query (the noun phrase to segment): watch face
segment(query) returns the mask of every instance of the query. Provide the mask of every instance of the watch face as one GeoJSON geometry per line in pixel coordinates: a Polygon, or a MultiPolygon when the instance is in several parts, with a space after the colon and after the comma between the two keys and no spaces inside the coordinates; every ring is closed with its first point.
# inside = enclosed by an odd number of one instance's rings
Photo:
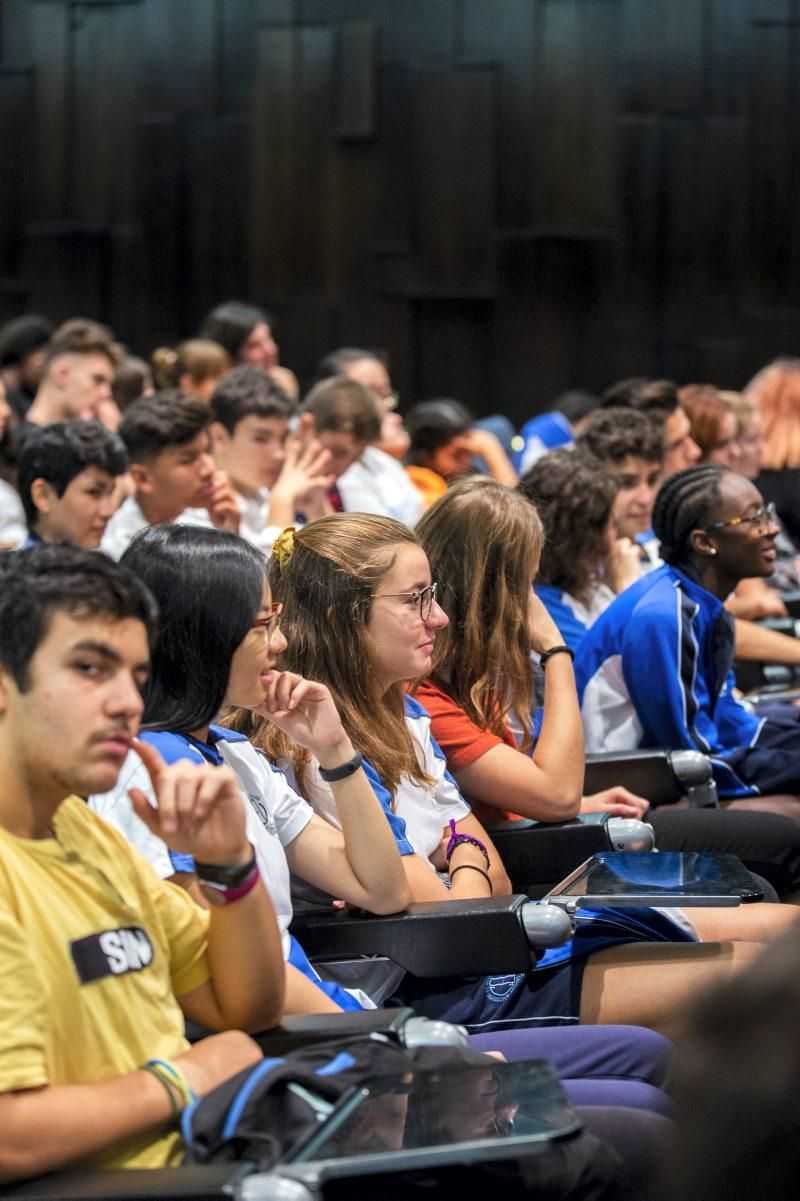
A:
{"type": "Polygon", "coordinates": [[[205,900],[213,907],[223,907],[226,903],[225,892],[203,882],[198,880],[198,886],[205,900]]]}

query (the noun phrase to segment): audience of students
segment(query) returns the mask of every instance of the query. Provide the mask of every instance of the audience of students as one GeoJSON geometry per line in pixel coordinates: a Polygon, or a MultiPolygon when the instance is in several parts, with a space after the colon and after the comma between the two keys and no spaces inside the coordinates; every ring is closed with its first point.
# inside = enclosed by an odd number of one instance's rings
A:
{"type": "Polygon", "coordinates": [[[304,429],[289,439],[290,422],[297,412],[297,406],[263,368],[243,364],[228,372],[210,398],[212,421],[210,428],[212,450],[216,464],[225,472],[235,491],[241,515],[239,534],[268,553],[281,529],[297,520],[301,510],[305,521],[332,511],[327,494],[334,482],[334,476],[328,472],[330,453],[304,429]]]}
{"type": "Polygon", "coordinates": [[[732,624],[723,603],[741,579],[769,575],[773,569],[777,528],[774,511],[749,480],[725,468],[711,464],[683,470],[666,481],[658,495],[652,521],[665,564],[627,589],[599,617],[577,647],[576,672],[588,750],[628,749],[638,746],[684,746],[710,754],[721,797],[742,807],[762,808],[800,817],[800,728],[798,711],[784,708],[759,718],[735,697],[731,668],[734,642],[732,624]]]}
{"type": "Polygon", "coordinates": [[[524,474],[543,456],[555,450],[572,446],[586,419],[598,406],[600,402],[596,396],[582,390],[569,390],[557,399],[552,410],[534,417],[525,423],[520,431],[519,440],[521,444],[514,454],[513,465],[519,475],[524,474]]]}
{"type": "Polygon", "coordinates": [[[51,424],[34,430],[26,439],[19,456],[17,482],[27,524],[27,535],[22,548],[27,548],[43,543],[64,543],[93,550],[100,546],[108,525],[118,506],[117,481],[128,469],[128,457],[123,440],[96,421],[76,421],[51,424]]]}
{"type": "Polygon", "coordinates": [[[175,348],[159,346],[151,356],[154,381],[158,389],[177,388],[187,394],[207,403],[222,378],[231,369],[231,356],[219,343],[207,338],[198,338],[184,341],[175,348]]]}
{"type": "Polygon", "coordinates": [[[22,421],[40,385],[44,364],[44,350],[54,331],[54,326],[48,319],[34,314],[21,316],[6,323],[0,329],[0,380],[5,388],[6,398],[16,418],[22,421]]]}
{"type": "Polygon", "coordinates": [[[348,904],[385,914],[409,903],[509,893],[510,881],[481,820],[519,815],[550,822],[597,810],[652,820],[660,849],[732,851],[787,895],[800,885],[800,717],[786,705],[754,716],[732,691],[732,653],[800,663],[800,643],[727,614],[784,613],[780,593],[798,586],[795,429],[800,360],[776,360],[739,393],[642,378],[619,381],[601,399],[573,392],[524,427],[520,483],[504,448],[454,400],[429,401],[409,409],[405,430],[384,360],[375,352],[344,346],[321,361],[317,383],[298,408],[296,377],[280,364],[267,313],[232,301],[207,316],[199,338],[153,353],[156,394],[144,360],[126,357],[109,329],[81,317],[54,328],[34,315],[0,328],[0,546],[24,548],[0,558],[0,849],[9,900],[0,904],[8,995],[0,1020],[6,1074],[0,1084],[0,1179],[9,1180],[68,1163],[151,1165],[178,1162],[181,1143],[169,1116],[261,1054],[245,1034],[286,1014],[368,1008],[385,1000],[466,1025],[474,1045],[516,1057],[547,1055],[566,1076],[573,1101],[589,1096],[625,1155],[642,1133],[613,1127],[609,1104],[664,1114],[663,1080],[667,1045],[618,1021],[678,1032],[695,988],[749,965],[759,946],[798,924],[793,909],[765,904],[736,910],[582,911],[574,938],[523,975],[423,982],[371,960],[317,974],[288,930],[294,906],[348,904]],[[724,807],[713,811],[658,809],[622,787],[583,797],[584,744],[594,750],[683,745],[710,755],[724,807]],[[181,1034],[184,1016],[222,1033],[189,1048],[181,1034]],[[91,803],[156,870],[75,798],[92,795],[91,803]],[[751,480],[777,500],[786,532],[751,480]],[[170,1061],[172,1087],[147,1057],[170,1061]]]}
{"type": "Polygon", "coordinates": [[[798,482],[800,478],[800,358],[780,358],[762,369],[745,387],[743,395],[755,404],[760,412],[763,443],[762,469],[755,482],[765,499],[774,503],[779,517],[788,535],[796,546],[800,547],[800,506],[798,502],[798,482]]]}
{"type": "Polygon", "coordinates": [[[385,361],[375,352],[353,347],[342,347],[331,352],[319,362],[315,375],[315,383],[341,375],[354,379],[368,388],[377,404],[381,418],[381,434],[374,446],[394,458],[402,459],[408,449],[409,439],[400,414],[396,411],[399,398],[393,388],[385,361]]]}
{"type": "Polygon", "coordinates": [[[113,788],[137,730],[157,617],[152,597],[136,578],[103,555],[60,545],[6,555],[0,563],[0,854],[0,952],[4,981],[0,1023],[0,1182],[36,1175],[74,1163],[87,1167],[157,1167],[181,1162],[184,1147],[174,1118],[194,1094],[201,1096],[262,1056],[256,1044],[243,1032],[274,1025],[283,1011],[284,979],[279,933],[271,902],[252,861],[241,801],[230,774],[192,765],[166,766],[151,747],[141,748],[159,808],[153,811],[140,792],[132,803],[152,832],[218,873],[247,871],[237,902],[204,912],[185,892],[161,881],[130,845],[79,798],[113,788]],[[183,1032],[186,1017],[215,1033],[190,1047],[183,1032]]]}
{"type": "Polygon", "coordinates": [[[176,390],[167,390],[135,401],[124,413],[118,432],[127,450],[134,491],[122,503],[110,521],[101,548],[113,558],[119,559],[135,534],[151,524],[170,523],[180,518],[208,520],[217,528],[238,532],[240,516],[233,490],[224,472],[217,469],[211,456],[208,430],[211,420],[210,408],[176,390]],[[199,515],[192,514],[193,509],[201,510],[199,515]]]}
{"type": "Polygon", "coordinates": [[[16,484],[16,467],[17,451],[14,428],[14,414],[6,399],[5,387],[0,381],[0,548],[4,547],[8,548],[17,545],[25,536],[26,531],[24,511],[16,484]]]}
{"type": "Polygon", "coordinates": [[[280,365],[278,345],[272,333],[273,319],[263,310],[255,306],[238,301],[229,301],[218,306],[205,317],[200,330],[200,338],[213,341],[223,348],[233,363],[246,363],[264,368],[294,401],[298,399],[299,389],[296,377],[290,369],[280,365]]]}
{"type": "MultiPolygon", "coordinates": [[[[284,543],[270,564],[274,593],[281,601],[288,645],[280,666],[328,684],[349,737],[368,763],[370,778],[397,838],[413,899],[429,901],[451,897],[475,898],[507,893],[510,885],[496,848],[447,773],[443,759],[430,733],[430,717],[419,703],[404,695],[403,685],[429,673],[437,635],[448,623],[438,602],[425,553],[410,530],[389,519],[363,514],[337,514],[307,525],[284,543]]],[[[622,912],[589,914],[570,943],[543,957],[532,972],[480,981],[449,981],[448,991],[408,977],[395,986],[395,998],[424,1012],[485,1031],[539,1024],[544,1016],[561,1023],[626,1021],[667,1030],[680,1008],[691,978],[715,974],[751,951],[738,942],[696,946],[692,926],[663,912],[645,910],[632,921],[622,912]]],[[[337,821],[329,789],[313,757],[262,721],[248,717],[242,724],[276,762],[288,762],[289,778],[325,820],[337,821]]],[[[552,625],[544,624],[535,643],[568,692],[572,679],[570,656],[559,650],[561,639],[552,625]]],[[[580,723],[573,697],[575,750],[574,759],[580,760],[580,723]]],[[[752,925],[755,938],[768,933],[767,922],[752,925]]]]}
{"type": "Polygon", "coordinates": [[[115,372],[122,358],[122,351],[107,328],[92,321],[78,318],[66,322],[56,329],[43,351],[42,375],[38,389],[19,428],[23,436],[32,424],[40,426],[81,417],[87,419],[98,418],[114,429],[118,423],[119,414],[112,397],[112,384],[115,372]]]}
{"type": "MultiPolygon", "coordinates": [[[[626,817],[646,817],[656,830],[658,849],[733,852],[767,878],[781,894],[795,892],[800,878],[800,823],[776,815],[661,807],[650,813],[646,801],[620,786],[580,799],[583,782],[582,734],[576,691],[550,659],[538,679],[530,660],[545,632],[568,641],[555,613],[548,615],[531,595],[531,581],[541,598],[536,572],[546,560],[553,541],[553,493],[542,511],[523,500],[530,494],[520,486],[518,496],[486,478],[458,482],[422,519],[417,530],[450,623],[436,637],[431,673],[412,690],[431,716],[431,731],[464,795],[482,820],[519,816],[542,821],[562,820],[575,814],[603,811],[626,817]]],[[[540,460],[525,479],[542,478],[556,489],[568,486],[567,462],[574,461],[576,491],[566,509],[576,528],[582,525],[574,499],[582,488],[590,495],[600,470],[578,453],[561,450],[540,460]],[[547,472],[550,461],[559,459],[562,470],[547,472]]],[[[582,539],[573,532],[566,551],[592,553],[592,534],[582,539]]],[[[594,555],[603,541],[603,519],[594,523],[594,555]]],[[[607,496],[606,526],[613,497],[613,484],[607,496]]]]}
{"type": "Polygon", "coordinates": [[[410,442],[406,458],[408,473],[422,497],[425,509],[445,493],[450,482],[474,471],[476,458],[480,469],[500,482],[513,486],[517,479],[516,472],[498,439],[489,430],[476,428],[471,415],[458,401],[447,399],[424,401],[408,413],[407,426],[410,442]]]}

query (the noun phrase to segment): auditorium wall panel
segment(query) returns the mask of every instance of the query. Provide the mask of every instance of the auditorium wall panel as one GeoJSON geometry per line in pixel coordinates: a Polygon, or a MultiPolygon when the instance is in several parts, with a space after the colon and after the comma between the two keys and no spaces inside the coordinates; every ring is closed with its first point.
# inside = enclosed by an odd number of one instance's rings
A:
{"type": "Polygon", "coordinates": [[[769,356],[797,352],[800,284],[800,3],[796,0],[101,0],[3,0],[0,23],[0,320],[35,306],[57,319],[79,311],[111,322],[135,352],[191,334],[213,302],[239,295],[273,310],[284,360],[307,380],[318,357],[336,343],[385,348],[405,402],[445,391],[482,412],[501,408],[520,421],[567,386],[600,387],[622,373],[671,373],[736,387],[769,356]]]}

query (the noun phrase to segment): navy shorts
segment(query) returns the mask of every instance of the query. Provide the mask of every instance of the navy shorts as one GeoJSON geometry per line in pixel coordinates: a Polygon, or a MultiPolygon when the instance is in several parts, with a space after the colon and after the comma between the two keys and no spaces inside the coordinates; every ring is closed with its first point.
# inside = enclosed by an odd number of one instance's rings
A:
{"type": "Polygon", "coordinates": [[[465,1026],[470,1033],[488,1033],[538,1025],[547,1026],[576,1024],[579,1020],[581,989],[585,958],[581,957],[553,967],[525,973],[489,976],[476,979],[448,978],[431,981],[406,975],[395,995],[387,1004],[411,1006],[417,1013],[465,1026]]]}

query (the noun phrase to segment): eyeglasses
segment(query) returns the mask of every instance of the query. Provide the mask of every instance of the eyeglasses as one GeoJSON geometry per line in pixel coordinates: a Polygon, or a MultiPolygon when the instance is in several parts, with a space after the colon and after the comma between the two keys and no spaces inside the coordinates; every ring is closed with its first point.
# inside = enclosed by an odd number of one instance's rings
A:
{"type": "Polygon", "coordinates": [[[715,522],[706,527],[706,531],[723,528],[727,526],[736,526],[742,524],[752,524],[758,533],[766,533],[771,525],[776,523],[776,505],[771,502],[766,505],[760,507],[750,514],[738,516],[724,521],[715,522]]]}
{"type": "Polygon", "coordinates": [[[254,620],[251,624],[251,629],[258,629],[262,630],[269,639],[275,631],[279,628],[280,617],[283,608],[283,604],[279,602],[275,602],[269,605],[269,612],[268,616],[254,620]]]}
{"type": "Polygon", "coordinates": [[[418,604],[420,617],[424,622],[429,617],[433,604],[436,599],[437,584],[433,583],[420,591],[397,593],[399,594],[376,594],[376,597],[393,598],[407,598],[412,605],[418,604]]]}

